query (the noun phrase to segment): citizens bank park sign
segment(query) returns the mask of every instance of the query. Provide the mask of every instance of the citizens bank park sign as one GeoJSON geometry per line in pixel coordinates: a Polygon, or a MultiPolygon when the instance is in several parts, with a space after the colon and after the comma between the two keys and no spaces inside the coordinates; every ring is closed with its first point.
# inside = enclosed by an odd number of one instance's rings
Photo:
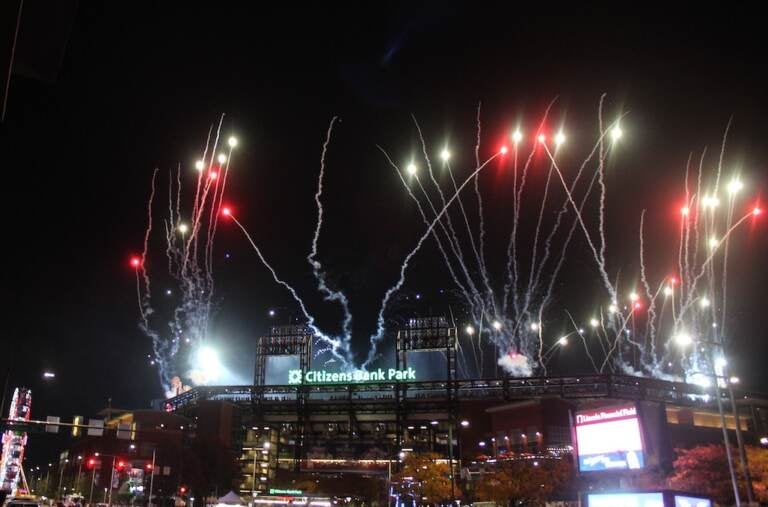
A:
{"type": "Polygon", "coordinates": [[[323,384],[346,383],[355,383],[381,381],[405,381],[416,380],[416,372],[413,368],[409,368],[402,370],[392,368],[388,369],[380,369],[369,371],[357,370],[350,372],[327,372],[324,370],[309,370],[305,372],[299,369],[291,370],[288,371],[288,384],[294,385],[301,384],[323,384]]]}

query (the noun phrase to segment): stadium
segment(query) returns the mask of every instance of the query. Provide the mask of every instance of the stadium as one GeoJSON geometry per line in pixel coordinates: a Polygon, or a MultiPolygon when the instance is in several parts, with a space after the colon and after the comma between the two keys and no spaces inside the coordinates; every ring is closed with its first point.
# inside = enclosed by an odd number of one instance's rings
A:
{"type": "MultiPolygon", "coordinates": [[[[273,326],[270,335],[258,339],[253,386],[200,386],[165,401],[164,409],[195,420],[196,414],[214,403],[234,411],[232,430],[238,445],[239,487],[241,495],[263,495],[263,502],[279,501],[286,495],[302,494],[290,485],[324,476],[389,481],[408,453],[434,452],[451,465],[451,478],[456,488],[470,489],[474,477],[504,460],[570,459],[574,452],[576,429],[582,421],[593,422],[595,415],[573,415],[603,412],[605,407],[618,407],[618,412],[635,414],[642,446],[641,469],[669,469],[675,448],[707,443],[722,443],[724,430],[735,434],[737,427],[747,443],[758,443],[768,431],[768,398],[742,392],[722,393],[720,401],[699,385],[622,375],[559,376],[518,378],[503,376],[465,380],[456,376],[457,332],[444,317],[410,319],[396,335],[394,368],[374,370],[369,375],[332,373],[312,369],[312,332],[305,326],[273,326]],[[411,366],[415,355],[425,352],[439,353],[446,377],[439,380],[420,380],[418,369],[411,366]],[[291,357],[298,368],[269,371],[274,357],[291,357]]],[[[612,457],[600,456],[610,466],[612,457]]]]}

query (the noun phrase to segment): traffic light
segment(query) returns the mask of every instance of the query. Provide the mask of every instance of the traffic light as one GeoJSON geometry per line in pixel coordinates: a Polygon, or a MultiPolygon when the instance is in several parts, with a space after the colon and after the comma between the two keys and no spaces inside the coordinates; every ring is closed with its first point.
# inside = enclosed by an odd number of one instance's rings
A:
{"type": "Polygon", "coordinates": [[[86,463],[87,468],[90,469],[94,469],[97,463],[97,460],[94,458],[89,458],[86,463]]]}
{"type": "Polygon", "coordinates": [[[184,486],[180,486],[179,490],[179,494],[183,496],[184,495],[186,494],[187,490],[188,489],[184,486]]]}
{"type": "Polygon", "coordinates": [[[125,469],[127,465],[126,461],[120,460],[116,462],[116,469],[119,471],[121,471],[125,469]]]}
{"type": "Polygon", "coordinates": [[[145,463],[145,468],[148,472],[153,470],[153,464],[151,463],[147,463],[146,465],[145,463]]]}
{"type": "Polygon", "coordinates": [[[75,415],[72,422],[73,423],[71,433],[73,437],[77,437],[81,435],[82,431],[80,427],[83,423],[83,416],[75,415]]]}

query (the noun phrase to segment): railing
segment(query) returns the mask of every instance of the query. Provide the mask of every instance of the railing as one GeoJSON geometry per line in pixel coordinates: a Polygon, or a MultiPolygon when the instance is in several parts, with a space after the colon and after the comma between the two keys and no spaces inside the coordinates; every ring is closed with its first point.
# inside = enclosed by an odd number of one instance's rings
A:
{"type": "MultiPolygon", "coordinates": [[[[276,412],[295,411],[296,394],[300,391],[307,394],[308,405],[314,410],[329,412],[336,410],[350,410],[350,406],[377,413],[396,403],[396,389],[401,388],[402,403],[415,405],[424,404],[427,410],[431,404],[447,398],[448,381],[416,381],[412,382],[381,382],[319,385],[201,386],[166,401],[167,411],[195,405],[203,400],[224,400],[239,404],[250,404],[258,400],[263,410],[276,412]]],[[[518,400],[553,396],[567,399],[608,398],[655,401],[707,408],[715,402],[713,396],[697,385],[631,376],[611,375],[587,375],[577,376],[453,380],[450,385],[457,393],[458,400],[518,400]]],[[[768,406],[768,397],[747,397],[748,402],[768,406]]],[[[739,393],[738,400],[744,400],[744,393],[739,393]]]]}

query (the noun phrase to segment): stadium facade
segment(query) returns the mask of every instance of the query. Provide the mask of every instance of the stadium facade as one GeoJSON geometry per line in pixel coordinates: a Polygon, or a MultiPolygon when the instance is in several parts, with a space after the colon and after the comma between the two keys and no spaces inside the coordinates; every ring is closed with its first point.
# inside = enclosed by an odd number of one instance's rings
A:
{"type": "Polygon", "coordinates": [[[704,443],[722,443],[722,420],[730,433],[739,425],[748,443],[758,443],[768,432],[768,398],[738,392],[735,413],[724,395],[725,417],[720,416],[713,396],[697,385],[620,375],[596,375],[513,378],[459,379],[456,375],[457,354],[456,329],[440,317],[409,320],[396,336],[394,368],[378,369],[365,376],[359,373],[344,374],[312,369],[312,334],[306,326],[275,326],[269,336],[258,339],[254,385],[199,387],[166,401],[164,408],[195,421],[196,413],[216,401],[235,408],[233,434],[239,435],[237,456],[240,473],[235,484],[244,496],[288,491],[285,477],[316,477],[323,474],[388,477],[407,452],[436,452],[453,465],[456,481],[470,481],[478,470],[505,459],[556,458],[572,452],[573,414],[578,410],[630,403],[637,407],[644,430],[648,467],[669,468],[674,448],[704,443]],[[439,380],[422,380],[408,361],[414,353],[439,351],[446,378],[439,380]],[[272,356],[294,356],[296,367],[279,372],[285,383],[267,384],[268,364],[272,356]]]}

